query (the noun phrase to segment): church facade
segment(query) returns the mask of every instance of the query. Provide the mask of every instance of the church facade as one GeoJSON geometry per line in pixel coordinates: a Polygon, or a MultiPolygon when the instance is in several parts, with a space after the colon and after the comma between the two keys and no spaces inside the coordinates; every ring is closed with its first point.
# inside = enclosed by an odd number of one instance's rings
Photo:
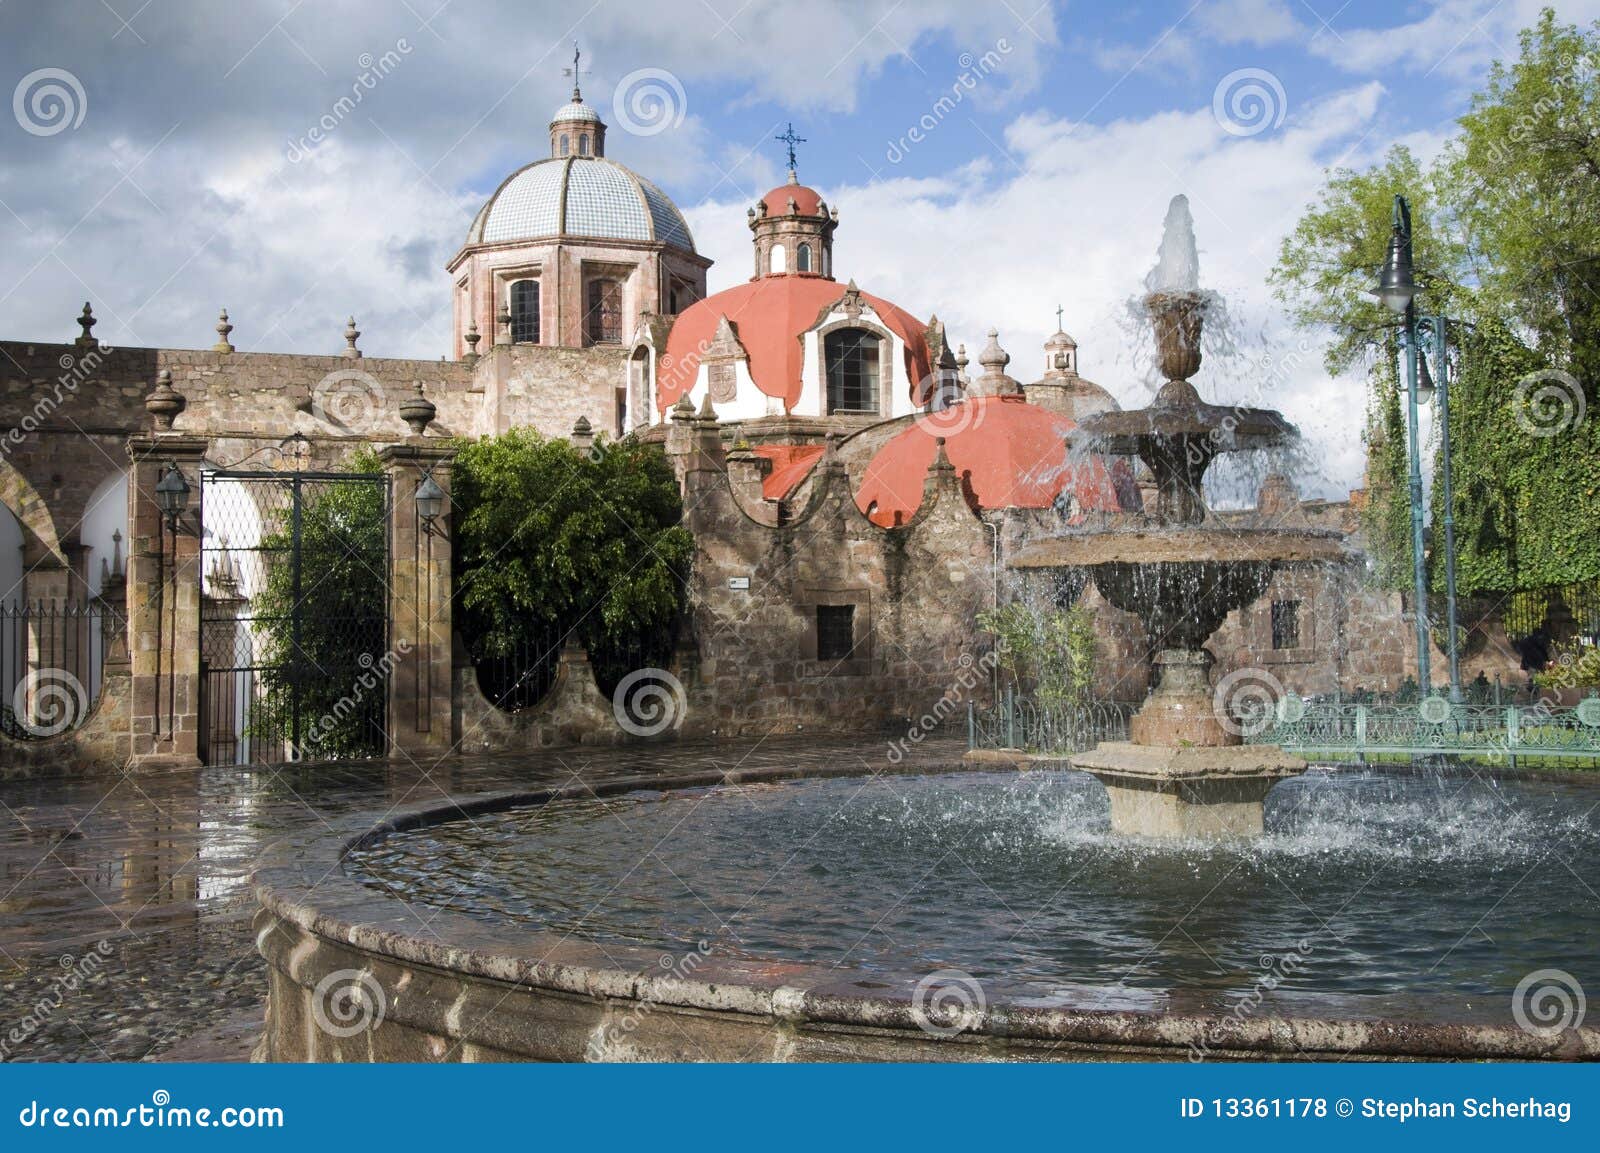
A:
{"type": "MultiPolygon", "coordinates": [[[[1037,379],[1018,381],[996,330],[974,357],[949,343],[942,323],[839,277],[835,240],[848,218],[795,173],[748,208],[750,276],[713,293],[685,217],[659,187],[607,156],[605,123],[577,89],[549,121],[549,154],[508,175],[477,214],[440,287],[453,295],[451,347],[439,362],[366,356],[353,317],[340,347],[301,356],[237,351],[226,312],[209,349],[106,348],[86,304],[75,341],[0,340],[0,541],[0,607],[102,601],[127,618],[127,631],[96,649],[94,721],[50,744],[0,738],[0,772],[24,772],[64,758],[105,765],[155,755],[204,760],[202,645],[171,635],[229,590],[198,566],[207,542],[167,544],[149,492],[167,459],[188,470],[335,470],[359,447],[384,446],[391,462],[442,460],[448,442],[529,426],[548,436],[635,436],[660,444],[675,466],[698,547],[689,627],[673,670],[689,700],[684,734],[914,725],[961,683],[985,699],[998,680],[978,615],[1014,594],[1005,558],[1031,536],[1141,509],[1141,478],[1124,462],[1069,450],[1078,421],[1117,402],[1078,371],[1078,345],[1062,330],[1048,340],[1037,379]]],[[[1318,573],[1289,572],[1218,634],[1218,673],[1263,666],[1299,692],[1398,688],[1409,662],[1409,632],[1396,597],[1366,591],[1357,541],[1346,565],[1318,573]],[[1298,629],[1285,636],[1275,604],[1293,601],[1298,629]]],[[[420,665],[403,665],[407,685],[444,698],[425,747],[499,748],[617,737],[592,686],[558,680],[557,701],[511,716],[491,707],[448,631],[420,665]]],[[[1144,693],[1148,642],[1133,621],[1101,604],[1100,693],[1129,701],[1144,693]]],[[[1347,507],[1301,504],[1275,480],[1276,515],[1306,516],[1353,534],[1347,507]]],[[[48,652],[24,635],[28,656],[0,671],[8,698],[48,652]]],[[[1517,666],[1501,634],[1468,667],[1513,676],[1517,666]]],[[[421,549],[420,538],[397,531],[392,547],[421,549]]]]}

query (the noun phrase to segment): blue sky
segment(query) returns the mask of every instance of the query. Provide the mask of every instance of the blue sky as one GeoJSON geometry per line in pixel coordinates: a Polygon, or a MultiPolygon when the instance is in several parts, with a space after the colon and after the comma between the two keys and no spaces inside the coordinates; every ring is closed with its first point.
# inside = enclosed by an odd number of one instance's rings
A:
{"type": "MultiPolygon", "coordinates": [[[[923,317],[936,312],[974,351],[995,325],[1021,380],[1035,379],[1059,303],[1087,374],[1131,405],[1149,397],[1126,306],[1152,260],[1167,199],[1182,191],[1193,201],[1205,283],[1227,295],[1242,345],[1235,363],[1214,357],[1198,383],[1217,400],[1257,397],[1282,408],[1305,429],[1318,455],[1302,480],[1308,492],[1335,497],[1360,480],[1361,381],[1323,378],[1316,335],[1290,331],[1263,284],[1280,240],[1315,194],[1327,164],[1367,165],[1397,140],[1432,154],[1495,58],[1514,56],[1516,31],[1538,15],[1534,0],[1435,0],[1405,4],[1293,0],[1120,4],[881,0],[808,0],[802,5],[718,0],[497,4],[487,0],[243,0],[223,6],[190,0],[13,0],[0,6],[0,88],[14,91],[41,69],[63,70],[77,82],[71,124],[43,133],[0,116],[0,337],[67,340],[84,298],[94,300],[102,338],[122,344],[208,346],[218,307],[228,306],[239,347],[275,351],[336,351],[345,316],[357,314],[369,355],[437,356],[448,343],[448,284],[443,269],[484,196],[511,170],[546,153],[545,121],[571,85],[561,74],[575,39],[584,49],[584,94],[611,124],[609,155],[659,182],[688,214],[716,290],[748,275],[747,204],[783,176],[783,147],[770,137],[791,119],[801,136],[800,173],[842,211],[835,269],[923,317]],[[662,130],[628,131],[625,100],[644,85],[667,98],[662,130]],[[387,52],[392,64],[314,146],[306,136],[387,52]],[[1230,110],[1228,94],[1262,97],[1230,110]]],[[[1564,19],[1593,20],[1600,0],[1558,5],[1564,19]]]]}

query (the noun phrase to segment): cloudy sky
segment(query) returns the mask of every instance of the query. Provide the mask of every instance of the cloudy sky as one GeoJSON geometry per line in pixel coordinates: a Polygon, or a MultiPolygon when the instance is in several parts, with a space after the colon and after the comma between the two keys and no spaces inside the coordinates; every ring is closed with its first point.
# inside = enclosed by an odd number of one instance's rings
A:
{"type": "MultiPolygon", "coordinates": [[[[1263,285],[1277,248],[1331,165],[1366,165],[1399,139],[1428,154],[1437,149],[1493,59],[1514,56],[1516,31],[1537,16],[1533,0],[1208,0],[1150,3],[935,0],[682,0],[495,3],[490,0],[0,0],[0,91],[12,91],[12,117],[0,117],[0,339],[69,340],[82,300],[90,299],[111,344],[207,347],[219,306],[229,307],[238,347],[266,351],[337,351],[345,316],[357,315],[368,355],[438,356],[447,347],[449,291],[443,269],[482,201],[508,171],[547,152],[545,122],[566,96],[573,41],[583,47],[583,91],[611,125],[607,154],[659,182],[687,213],[716,291],[748,276],[747,204],[783,177],[783,147],[772,139],[791,120],[800,136],[800,174],[841,209],[835,271],[923,316],[936,312],[974,353],[995,325],[1021,380],[1037,378],[1057,305],[1081,349],[1081,369],[1131,405],[1149,399],[1125,316],[1154,255],[1167,200],[1187,193],[1197,222],[1203,283],[1228,297],[1241,354],[1208,361],[1199,381],[1216,400],[1267,394],[1304,428],[1316,453],[1301,482],[1308,495],[1337,496],[1360,479],[1362,385],[1321,375],[1318,336],[1289,330],[1263,285]]],[[[1564,19],[1593,20],[1600,0],[1559,3],[1564,19]]]]}

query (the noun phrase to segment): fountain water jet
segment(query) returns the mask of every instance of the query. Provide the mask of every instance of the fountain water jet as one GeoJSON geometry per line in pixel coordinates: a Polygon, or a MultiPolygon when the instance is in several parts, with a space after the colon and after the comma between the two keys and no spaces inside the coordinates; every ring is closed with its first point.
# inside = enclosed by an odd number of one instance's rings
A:
{"type": "Polygon", "coordinates": [[[1341,553],[1336,535],[1297,528],[1238,528],[1210,523],[1202,495],[1204,475],[1217,454],[1276,447],[1298,440],[1298,431],[1274,410],[1209,405],[1189,381],[1200,370],[1205,294],[1199,289],[1195,240],[1186,200],[1177,196],[1168,211],[1158,264],[1146,281],[1145,308],[1154,328],[1159,366],[1166,381],[1148,409],[1100,413],[1079,424],[1085,446],[1097,451],[1138,456],[1156,485],[1155,499],[1142,515],[1107,531],[1067,535],[1036,543],[1012,558],[1015,569],[1086,569],[1107,602],[1142,619],[1154,642],[1158,684],[1130,722],[1128,742],[1105,742],[1070,762],[1100,779],[1110,795],[1113,831],[1152,837],[1226,837],[1262,834],[1264,798],[1277,781],[1306,771],[1307,763],[1275,746],[1244,746],[1235,727],[1223,724],[1208,681],[1212,655],[1202,647],[1229,614],[1265,593],[1275,569],[1287,563],[1329,560],[1341,553]]]}

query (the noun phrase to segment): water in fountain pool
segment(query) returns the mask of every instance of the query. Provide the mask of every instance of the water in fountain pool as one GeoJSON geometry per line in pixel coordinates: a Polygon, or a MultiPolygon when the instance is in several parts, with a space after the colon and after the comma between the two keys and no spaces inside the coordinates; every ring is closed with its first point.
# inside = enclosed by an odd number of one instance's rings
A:
{"type": "Polygon", "coordinates": [[[1417,1018],[1503,1020],[1516,982],[1534,968],[1564,967],[1589,988],[1600,984],[1600,926],[1588,911],[1600,882],[1600,837],[1585,794],[1573,786],[1446,775],[1318,773],[1280,784],[1267,801],[1267,836],[1251,842],[1149,842],[1111,837],[1102,788],[1085,774],[1043,769],[1028,773],[808,781],[564,801],[395,835],[347,857],[346,868],[366,883],[401,893],[410,903],[587,938],[683,951],[703,941],[720,954],[903,973],[953,967],[1038,997],[1069,997],[1107,1007],[1174,1005],[1222,1010],[1273,974],[1269,1001],[1286,1011],[1402,1013],[1417,1018]]]}

